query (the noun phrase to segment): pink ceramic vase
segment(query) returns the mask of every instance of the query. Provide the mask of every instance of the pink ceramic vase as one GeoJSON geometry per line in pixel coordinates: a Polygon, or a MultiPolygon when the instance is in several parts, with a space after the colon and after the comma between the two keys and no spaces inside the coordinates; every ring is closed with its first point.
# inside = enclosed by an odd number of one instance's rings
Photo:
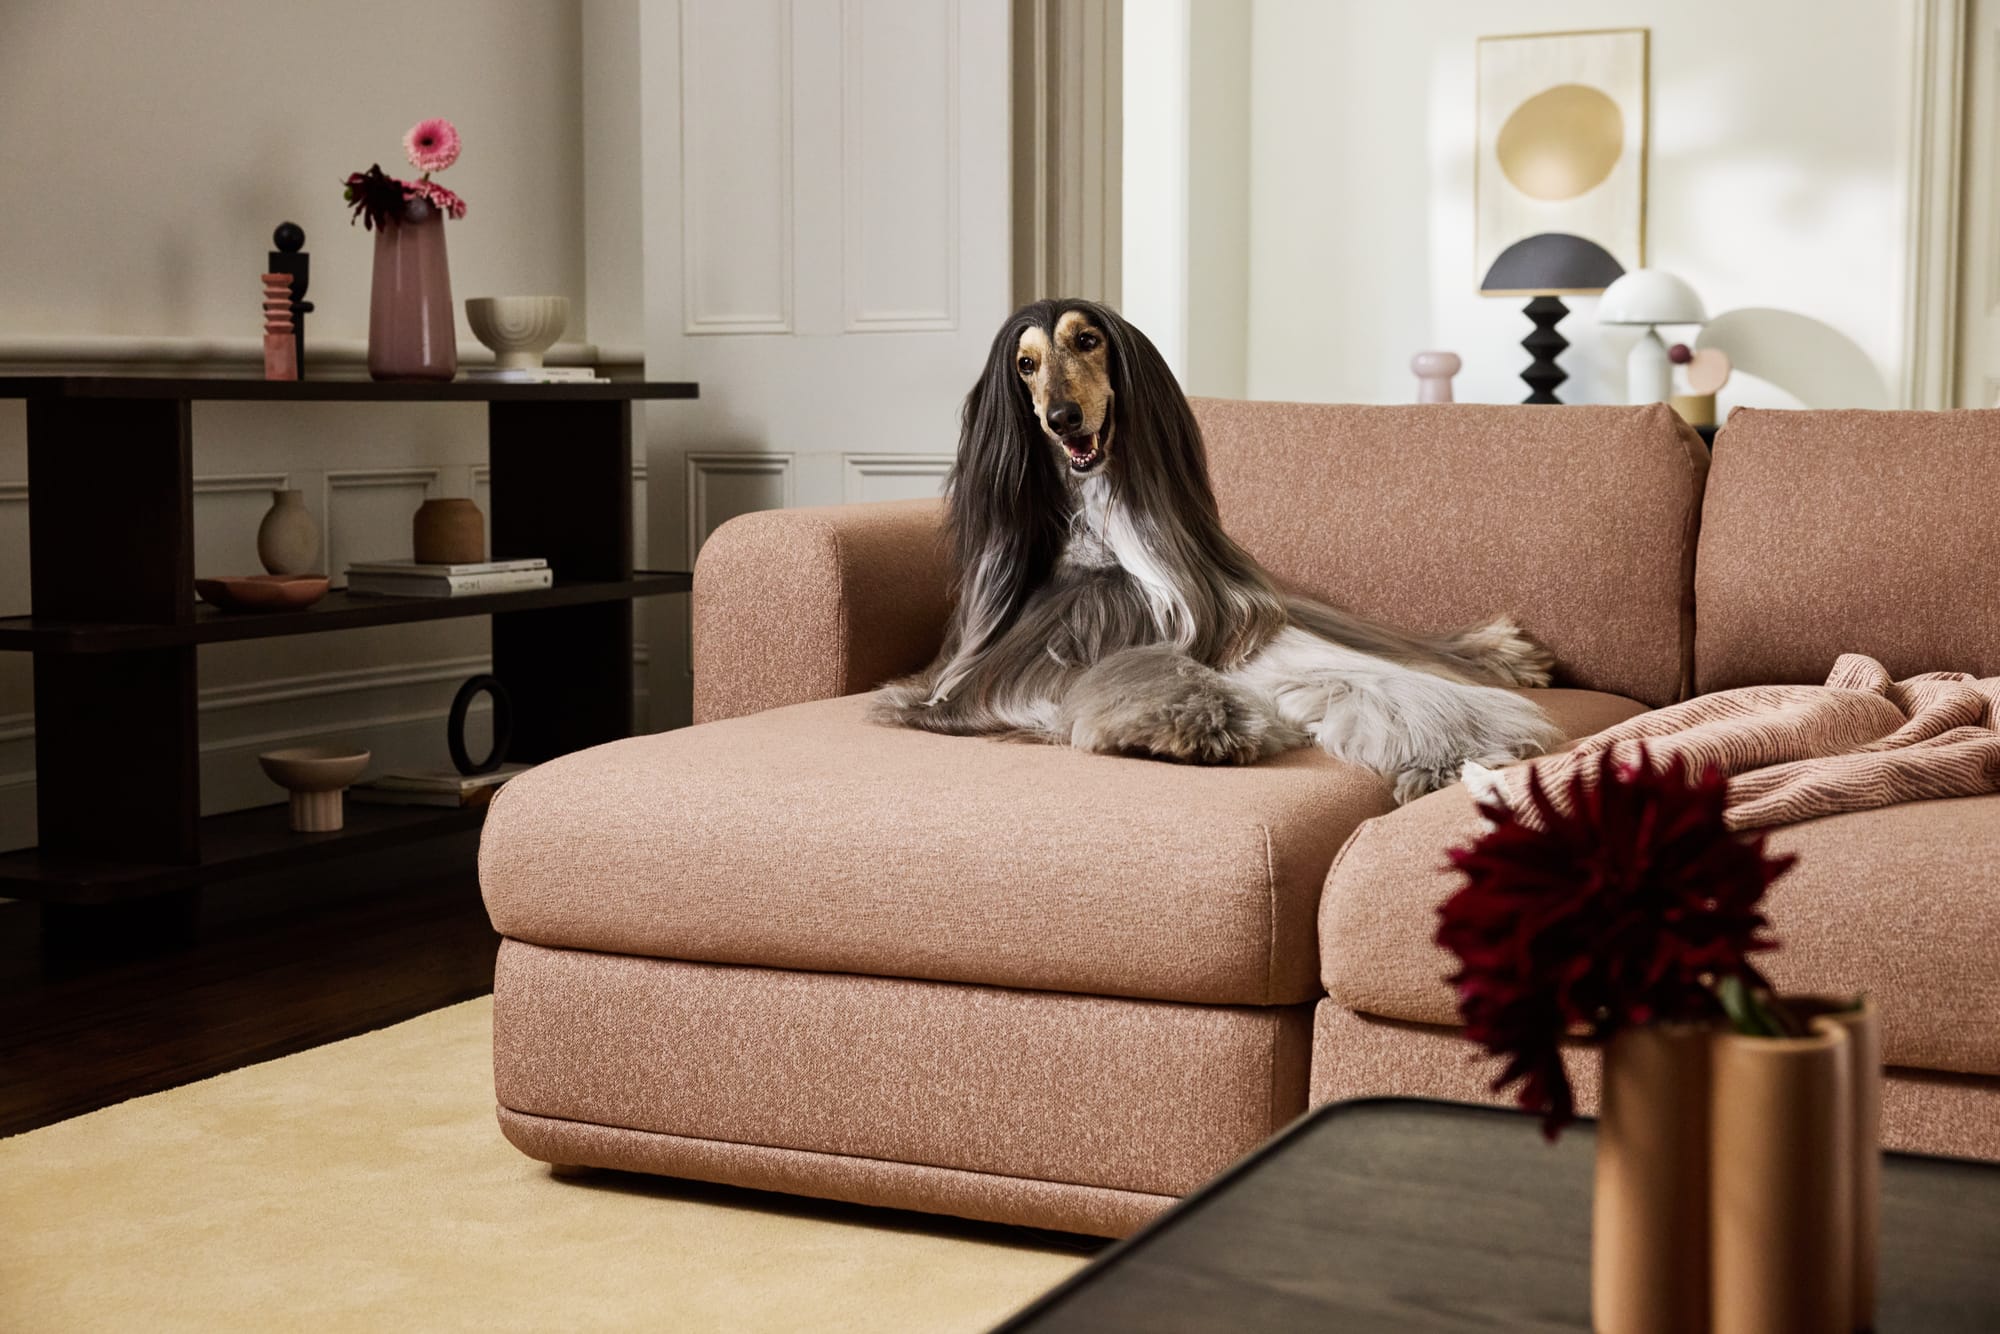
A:
{"type": "Polygon", "coordinates": [[[457,373],[454,310],[447,261],[443,214],[433,211],[422,221],[390,220],[376,228],[368,364],[372,379],[450,381],[457,373]]]}

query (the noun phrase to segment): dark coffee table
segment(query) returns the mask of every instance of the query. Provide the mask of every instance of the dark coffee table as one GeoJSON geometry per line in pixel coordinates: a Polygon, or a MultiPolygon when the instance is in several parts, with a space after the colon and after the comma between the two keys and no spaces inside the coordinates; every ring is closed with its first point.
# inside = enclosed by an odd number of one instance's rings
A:
{"type": "MultiPolygon", "coordinates": [[[[1592,1127],[1575,1125],[1553,1146],[1542,1142],[1534,1118],[1503,1109],[1385,1098],[1321,1107],[1002,1326],[1001,1331],[1163,1334],[1170,1332],[1588,1330],[1592,1127]]],[[[1935,1333],[2000,1330],[2000,1165],[1889,1153],[1883,1179],[1879,1330],[1935,1333]]]]}

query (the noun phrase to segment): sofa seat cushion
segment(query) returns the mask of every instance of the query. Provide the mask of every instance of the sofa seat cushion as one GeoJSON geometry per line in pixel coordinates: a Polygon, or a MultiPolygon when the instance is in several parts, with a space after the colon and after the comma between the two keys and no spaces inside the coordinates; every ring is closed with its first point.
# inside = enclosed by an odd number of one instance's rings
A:
{"type": "MultiPolygon", "coordinates": [[[[482,886],[495,927],[509,937],[546,946],[655,957],[1224,1004],[1294,1004],[1318,996],[1315,913],[1328,864],[1356,824],[1392,808],[1386,783],[1373,773],[1306,749],[1246,768],[1205,768],[1000,741],[939,736],[869,723],[866,697],[851,695],[604,745],[542,764],[503,787],[487,820],[480,856],[482,886]]],[[[1536,692],[1559,722],[1581,735],[1643,710],[1634,701],[1577,691],[1536,692]]]]}
{"type": "MultiPolygon", "coordinates": [[[[1799,861],[1767,891],[1766,911],[1781,948],[1758,959],[1780,992],[1870,995],[1882,1012],[1885,1061],[1896,1065],[1987,1076],[2000,1070],[2000,816],[2000,795],[1895,805],[1770,829],[1767,849],[1798,854],[1799,861]]],[[[1352,1010],[1392,1020],[1455,1025],[1455,997],[1443,979],[1454,969],[1453,957],[1433,943],[1438,905],[1464,881],[1445,867],[1444,849],[1473,837],[1478,819],[1462,787],[1435,793],[1362,827],[1331,869],[1320,917],[1323,980],[1331,998],[1352,1010]]]]}

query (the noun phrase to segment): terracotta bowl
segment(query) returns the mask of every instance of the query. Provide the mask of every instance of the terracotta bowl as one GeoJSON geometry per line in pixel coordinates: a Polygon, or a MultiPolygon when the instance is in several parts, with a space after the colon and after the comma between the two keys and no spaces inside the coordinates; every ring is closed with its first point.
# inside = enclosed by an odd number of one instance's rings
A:
{"type": "Polygon", "coordinates": [[[344,790],[362,776],[371,758],[370,750],[336,746],[307,746],[281,749],[258,755],[259,763],[269,778],[290,792],[292,829],[301,832],[330,832],[344,828],[344,790]]]}
{"type": "Polygon", "coordinates": [[[329,579],[322,575],[257,575],[207,578],[194,581],[196,590],[201,599],[225,611],[270,611],[299,609],[314,604],[327,594],[329,579]]]}

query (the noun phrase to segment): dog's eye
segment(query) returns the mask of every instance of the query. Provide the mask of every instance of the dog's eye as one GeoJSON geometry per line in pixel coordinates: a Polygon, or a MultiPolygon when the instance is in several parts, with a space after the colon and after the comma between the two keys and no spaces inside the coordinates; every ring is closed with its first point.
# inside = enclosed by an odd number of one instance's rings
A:
{"type": "Polygon", "coordinates": [[[1076,336],[1075,345],[1079,351],[1089,352],[1097,348],[1100,344],[1101,340],[1097,334],[1085,330],[1076,336]]]}
{"type": "Polygon", "coordinates": [[[1016,364],[1021,375],[1032,375],[1036,368],[1036,362],[1031,356],[1021,356],[1016,364]]]}

